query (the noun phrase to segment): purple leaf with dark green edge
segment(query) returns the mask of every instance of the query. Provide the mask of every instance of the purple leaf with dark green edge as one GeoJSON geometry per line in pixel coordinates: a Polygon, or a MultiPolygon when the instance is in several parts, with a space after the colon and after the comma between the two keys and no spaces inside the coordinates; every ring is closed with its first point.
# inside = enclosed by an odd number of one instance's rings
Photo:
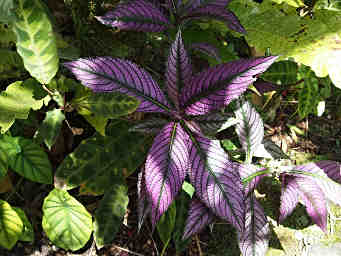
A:
{"type": "Polygon", "coordinates": [[[161,215],[165,212],[181,188],[187,172],[188,164],[188,151],[186,143],[186,135],[180,124],[178,123],[171,122],[162,129],[156,137],[147,157],[145,167],[145,176],[147,196],[151,204],[151,217],[153,228],[154,228],[161,215]]]}
{"type": "Polygon", "coordinates": [[[271,82],[266,81],[260,78],[258,78],[253,84],[255,88],[256,88],[259,93],[263,95],[263,94],[271,91],[275,91],[279,89],[280,87],[277,85],[271,82]]]}
{"type": "Polygon", "coordinates": [[[129,129],[130,132],[140,132],[150,134],[157,134],[165,125],[169,123],[170,122],[166,120],[161,118],[152,118],[150,119],[146,119],[141,121],[137,124],[130,128],[129,129]]]}
{"type": "Polygon", "coordinates": [[[241,252],[243,256],[261,256],[265,255],[268,249],[270,231],[268,222],[263,209],[255,197],[253,193],[246,198],[245,203],[246,207],[245,224],[245,228],[242,232],[238,232],[239,245],[241,252]]]}
{"type": "Polygon", "coordinates": [[[116,27],[123,30],[131,30],[149,32],[159,32],[164,30],[168,28],[170,24],[167,17],[163,14],[159,8],[148,2],[143,0],[136,0],[127,3],[119,4],[114,11],[110,11],[103,16],[96,17],[101,23],[109,26],[116,27]]]}
{"type": "Polygon", "coordinates": [[[207,136],[211,137],[215,135],[219,132],[232,126],[238,123],[240,121],[233,117],[234,116],[230,113],[222,113],[216,112],[218,113],[211,113],[207,115],[198,116],[194,116],[193,119],[198,125],[201,133],[207,136]]]}
{"type": "Polygon", "coordinates": [[[304,165],[296,166],[293,168],[293,173],[289,173],[291,174],[289,175],[294,175],[300,177],[304,176],[313,177],[316,183],[321,189],[325,195],[326,198],[336,204],[340,206],[341,206],[341,185],[330,178],[327,175],[320,167],[318,163],[309,163],[304,165]],[[294,172],[298,172],[297,171],[301,172],[301,174],[295,174],[294,172]]]}
{"type": "Polygon", "coordinates": [[[299,201],[299,191],[298,186],[295,180],[295,178],[290,175],[283,174],[285,175],[281,175],[282,179],[280,202],[280,212],[279,221],[280,223],[284,221],[293,211],[297,205],[299,201]]]}
{"type": "Polygon", "coordinates": [[[218,8],[225,8],[226,6],[231,0],[189,0],[188,2],[187,0],[186,8],[185,6],[187,12],[189,12],[201,7],[204,7],[208,5],[213,5],[217,7],[218,8]]]}
{"type": "Polygon", "coordinates": [[[316,224],[325,232],[327,232],[327,215],[328,215],[325,195],[321,189],[316,182],[316,179],[308,176],[302,177],[295,177],[295,182],[297,183],[300,194],[300,198],[302,199],[302,203],[306,206],[306,210],[309,215],[316,224]]]}
{"type": "Polygon", "coordinates": [[[238,104],[238,109],[234,112],[236,116],[240,121],[235,127],[240,142],[249,159],[251,159],[255,151],[263,141],[264,133],[264,127],[263,122],[260,116],[253,106],[247,101],[241,101],[241,100],[237,102],[238,104]]]}
{"type": "Polygon", "coordinates": [[[151,209],[150,203],[148,202],[147,197],[146,190],[145,179],[144,175],[145,171],[144,166],[141,171],[140,171],[138,175],[137,188],[138,200],[137,204],[138,204],[137,208],[138,214],[138,232],[139,232],[141,228],[146,216],[150,213],[151,209]]]}
{"type": "Polygon", "coordinates": [[[262,174],[256,175],[258,173],[256,172],[261,172],[265,170],[265,168],[260,168],[251,164],[247,164],[233,163],[233,169],[237,172],[238,172],[242,180],[243,179],[251,178],[252,179],[246,183],[248,184],[244,184],[245,193],[246,197],[249,193],[254,191],[254,190],[260,182],[265,176],[268,176],[268,174],[262,174]],[[252,177],[255,175],[257,176],[252,177]]]}
{"type": "Polygon", "coordinates": [[[191,202],[191,203],[186,222],[184,232],[182,239],[184,240],[197,233],[205,227],[205,226],[211,224],[214,219],[214,215],[206,205],[194,197],[191,202]]]}
{"type": "Polygon", "coordinates": [[[339,162],[327,160],[323,160],[323,161],[316,162],[315,164],[327,174],[327,176],[336,182],[341,183],[341,165],[339,162]]]}
{"type": "Polygon", "coordinates": [[[179,30],[176,36],[176,38],[170,49],[170,51],[167,63],[166,72],[166,83],[168,92],[168,96],[172,99],[177,109],[179,109],[179,94],[184,85],[189,84],[191,80],[192,76],[192,69],[189,58],[187,54],[182,40],[181,31],[179,30]]]}
{"type": "Polygon", "coordinates": [[[112,57],[98,57],[94,58],[79,59],[75,61],[64,63],[64,64],[75,76],[84,85],[96,92],[108,92],[115,91],[127,94],[127,95],[136,97],[141,103],[137,109],[137,111],[144,112],[169,112],[169,104],[164,94],[149,73],[135,64],[125,60],[110,58],[112,57]]]}
{"type": "Polygon", "coordinates": [[[190,45],[190,50],[194,51],[198,51],[203,53],[209,56],[210,57],[214,58],[219,62],[221,62],[221,58],[220,58],[218,49],[212,45],[208,43],[194,43],[190,45]]]}
{"type": "Polygon", "coordinates": [[[232,164],[229,160],[227,154],[225,153],[218,140],[210,140],[198,135],[196,136],[191,136],[192,144],[190,151],[189,163],[191,163],[191,167],[189,170],[189,175],[191,183],[195,188],[196,194],[207,207],[211,209],[214,214],[229,222],[239,230],[243,230],[244,210],[244,198],[243,187],[238,172],[235,171],[232,164]]]}
{"type": "Polygon", "coordinates": [[[187,115],[203,115],[215,110],[219,109],[229,104],[234,99],[238,98],[247,88],[252,82],[256,80],[255,76],[263,72],[275,61],[277,57],[272,56],[268,57],[251,59],[243,59],[215,66],[208,69],[196,75],[192,78],[191,83],[187,85],[183,88],[180,100],[181,105],[187,115]]]}
{"type": "Polygon", "coordinates": [[[184,20],[191,19],[211,18],[214,19],[219,20],[225,23],[230,29],[243,34],[246,34],[246,31],[242,25],[241,25],[239,20],[237,16],[232,12],[228,10],[213,4],[212,5],[208,5],[194,9],[188,12],[184,18],[184,20]]]}

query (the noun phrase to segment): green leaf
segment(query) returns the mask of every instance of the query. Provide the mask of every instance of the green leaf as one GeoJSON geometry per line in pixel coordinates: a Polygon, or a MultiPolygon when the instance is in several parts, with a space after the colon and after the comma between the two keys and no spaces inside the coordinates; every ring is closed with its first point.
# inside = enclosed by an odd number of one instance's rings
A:
{"type": "Polygon", "coordinates": [[[53,189],[45,199],[43,205],[43,215],[42,226],[48,237],[55,245],[64,249],[74,251],[83,247],[89,239],[92,232],[92,217],[81,203],[71,196],[65,191],[58,189],[53,189]]]}
{"type": "Polygon", "coordinates": [[[22,232],[23,228],[23,223],[21,219],[14,209],[9,205],[6,201],[0,200],[0,245],[4,247],[9,250],[15,245],[19,238],[22,232]]]}
{"type": "Polygon", "coordinates": [[[25,213],[22,209],[17,207],[13,207],[13,208],[20,218],[22,220],[23,224],[23,229],[21,234],[19,238],[20,241],[33,242],[34,240],[34,231],[32,225],[28,219],[25,213]]]}
{"type": "Polygon", "coordinates": [[[300,117],[300,118],[304,118],[311,113],[315,113],[319,100],[319,87],[318,80],[314,75],[312,71],[310,71],[305,78],[304,82],[301,86],[298,97],[298,113],[300,117]]]}
{"type": "Polygon", "coordinates": [[[100,203],[99,207],[95,213],[94,232],[94,236],[96,244],[99,249],[106,245],[111,243],[115,237],[116,233],[118,232],[124,216],[126,212],[129,200],[128,195],[128,189],[126,185],[122,182],[120,183],[114,183],[112,188],[105,193],[103,198],[100,203]]]}
{"type": "Polygon", "coordinates": [[[265,72],[261,76],[264,80],[275,83],[279,85],[285,85],[294,83],[299,80],[297,78],[298,67],[297,63],[296,63],[292,61],[280,61],[271,65],[269,69],[265,72]]]}
{"type": "Polygon", "coordinates": [[[19,19],[14,24],[13,28],[17,36],[17,50],[19,54],[23,59],[25,68],[29,71],[29,73],[41,83],[48,84],[55,75],[58,70],[58,66],[59,60],[57,52],[56,42],[51,23],[40,1],[38,0],[19,0],[18,13],[19,11],[19,19]]]}
{"type": "Polygon", "coordinates": [[[44,99],[40,99],[38,100],[34,98],[35,93],[37,90],[37,86],[41,86],[34,79],[29,79],[23,82],[18,81],[9,85],[6,89],[7,90],[0,93],[0,125],[2,133],[6,132],[13,124],[16,119],[27,119],[30,109],[37,110],[41,108],[44,103],[44,99]]]}
{"type": "Polygon", "coordinates": [[[173,202],[169,207],[167,211],[162,215],[158,223],[157,222],[157,227],[158,233],[164,245],[164,249],[162,250],[165,250],[165,248],[168,244],[172,236],[172,232],[173,232],[175,226],[176,216],[176,204],[174,200],[173,202]]]}
{"type": "Polygon", "coordinates": [[[67,156],[58,168],[55,177],[55,186],[61,188],[70,189],[83,184],[92,188],[91,190],[99,194],[103,194],[106,188],[111,187],[111,176],[120,175],[128,176],[135,171],[137,167],[141,165],[145,158],[146,150],[148,149],[149,139],[136,133],[128,132],[130,125],[126,122],[120,121],[116,121],[108,126],[106,133],[109,135],[105,137],[99,135],[83,141],[76,149],[75,151],[67,156]]]}
{"type": "Polygon", "coordinates": [[[18,173],[24,177],[33,181],[48,184],[52,184],[52,168],[49,160],[47,154],[43,151],[41,147],[33,143],[32,139],[27,139],[20,137],[16,137],[4,136],[0,141],[0,146],[7,152],[9,165],[13,170],[18,173]]]}
{"type": "Polygon", "coordinates": [[[59,134],[61,129],[62,123],[65,119],[65,116],[60,109],[53,109],[55,110],[48,111],[45,118],[35,135],[35,137],[39,137],[42,138],[49,149],[54,145],[59,134]]]}
{"type": "Polygon", "coordinates": [[[105,136],[105,131],[108,120],[108,118],[100,117],[102,116],[92,115],[83,115],[84,118],[94,127],[97,132],[103,136],[105,136]]]}
{"type": "Polygon", "coordinates": [[[102,117],[107,118],[114,119],[124,115],[130,114],[136,110],[139,104],[139,101],[133,97],[128,96],[123,94],[114,92],[106,93],[96,93],[90,92],[85,96],[80,98],[76,98],[72,101],[72,105],[77,109],[80,114],[84,115],[88,115],[94,113],[102,117]]]}
{"type": "Polygon", "coordinates": [[[23,74],[24,68],[21,57],[20,57],[16,51],[13,51],[9,49],[5,48],[4,49],[0,48],[0,57],[1,55],[0,62],[0,79],[16,78],[19,77],[23,74]]]}
{"type": "Polygon", "coordinates": [[[291,6],[284,4],[275,4],[268,1],[264,1],[260,4],[250,0],[243,0],[239,1],[232,1],[228,8],[236,14],[247,31],[246,40],[250,45],[255,47],[258,52],[265,52],[268,47],[273,55],[280,55],[283,59],[291,57],[297,62],[311,67],[318,77],[323,77],[329,74],[333,83],[337,86],[341,87],[341,65],[339,65],[341,45],[341,12],[337,12],[324,9],[320,9],[314,10],[314,20],[307,17],[301,17],[297,14],[296,7],[291,6]]]}
{"type": "Polygon", "coordinates": [[[7,173],[8,167],[8,158],[6,150],[4,150],[0,145],[0,179],[4,177],[7,173]]]}
{"type": "Polygon", "coordinates": [[[6,23],[15,21],[17,18],[17,16],[15,10],[16,6],[16,2],[13,0],[1,0],[0,3],[0,22],[2,22],[6,23]]]}

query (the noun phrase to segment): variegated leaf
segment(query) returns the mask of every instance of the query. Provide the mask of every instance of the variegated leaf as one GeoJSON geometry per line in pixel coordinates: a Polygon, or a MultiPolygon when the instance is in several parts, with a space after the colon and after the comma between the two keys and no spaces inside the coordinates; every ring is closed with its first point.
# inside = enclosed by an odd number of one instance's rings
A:
{"type": "Polygon", "coordinates": [[[150,203],[148,201],[146,193],[145,176],[145,171],[144,166],[138,175],[137,188],[138,200],[137,205],[138,203],[138,232],[140,231],[146,216],[150,213],[151,209],[150,203]]]}
{"type": "Polygon", "coordinates": [[[221,58],[220,58],[218,49],[212,45],[208,43],[194,43],[190,45],[190,50],[194,51],[198,51],[203,53],[210,57],[214,58],[219,62],[221,62],[221,58]]]}
{"type": "Polygon", "coordinates": [[[283,222],[286,218],[288,216],[291,214],[297,205],[299,201],[299,193],[298,186],[293,176],[287,175],[282,175],[282,184],[280,200],[280,211],[279,222],[283,222]]]}
{"type": "Polygon", "coordinates": [[[152,134],[157,134],[165,125],[169,123],[170,122],[165,119],[159,118],[150,118],[152,119],[148,119],[140,121],[139,123],[129,129],[129,131],[134,132],[140,132],[152,134]]]}
{"type": "Polygon", "coordinates": [[[339,162],[327,160],[323,160],[323,161],[316,162],[315,164],[320,168],[326,173],[328,177],[335,181],[339,183],[341,183],[341,165],[339,162]]]}
{"type": "Polygon", "coordinates": [[[186,143],[186,135],[179,123],[171,122],[163,128],[154,140],[154,142],[148,154],[145,166],[145,177],[147,197],[151,204],[151,218],[153,227],[155,227],[156,223],[172,202],[179,191],[185,178],[188,166],[188,151],[186,143]]]}
{"type": "Polygon", "coordinates": [[[246,165],[248,164],[233,163],[233,167],[234,171],[238,172],[242,180],[247,180],[247,184],[244,184],[245,190],[245,194],[246,196],[250,193],[248,192],[253,192],[259,183],[267,174],[261,173],[266,169],[262,169],[255,166],[251,164],[246,165]]]}

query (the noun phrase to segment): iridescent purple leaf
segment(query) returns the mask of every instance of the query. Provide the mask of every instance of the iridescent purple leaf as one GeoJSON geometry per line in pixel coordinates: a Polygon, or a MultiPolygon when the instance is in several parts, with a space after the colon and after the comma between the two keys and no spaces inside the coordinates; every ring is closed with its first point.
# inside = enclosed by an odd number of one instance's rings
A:
{"type": "Polygon", "coordinates": [[[232,30],[236,31],[243,34],[246,34],[246,31],[242,25],[241,25],[239,20],[237,16],[232,12],[223,8],[213,4],[209,4],[202,7],[196,8],[186,13],[186,16],[184,20],[189,19],[211,18],[214,19],[222,21],[232,30]]]}
{"type": "Polygon", "coordinates": [[[185,86],[183,89],[180,103],[186,114],[191,115],[203,115],[228,105],[232,100],[238,98],[256,78],[255,76],[263,72],[274,62],[277,57],[272,56],[270,57],[252,59],[244,59],[218,65],[200,73],[194,76],[190,84],[185,86]]]}
{"type": "Polygon", "coordinates": [[[101,23],[110,26],[125,30],[131,30],[149,32],[159,32],[165,30],[170,24],[167,17],[161,12],[159,8],[148,2],[143,0],[136,0],[127,3],[119,4],[114,11],[110,11],[103,16],[96,17],[101,23]]]}
{"type": "Polygon", "coordinates": [[[187,12],[193,11],[194,10],[198,8],[204,7],[208,5],[213,5],[217,7],[218,8],[223,8],[232,0],[191,0],[187,1],[185,8],[187,12]]]}
{"type": "Polygon", "coordinates": [[[306,206],[306,210],[309,215],[316,224],[325,232],[327,232],[327,214],[328,214],[327,210],[326,199],[325,195],[319,186],[316,182],[316,179],[308,176],[301,176],[299,177],[295,177],[295,181],[297,184],[300,191],[300,198],[302,199],[302,203],[306,206]]]}
{"type": "Polygon", "coordinates": [[[341,183],[341,165],[339,162],[327,160],[323,160],[323,161],[316,162],[315,164],[326,173],[328,177],[335,181],[339,183],[341,183]]]}
{"type": "Polygon", "coordinates": [[[162,129],[156,137],[147,157],[145,167],[145,178],[147,195],[152,207],[151,213],[151,217],[153,229],[160,217],[168,208],[181,188],[187,172],[188,164],[188,151],[186,143],[186,135],[179,123],[171,122],[162,129]]]}
{"type": "Polygon", "coordinates": [[[182,239],[184,240],[197,233],[212,222],[214,218],[214,214],[206,207],[207,206],[197,199],[193,198],[195,199],[192,199],[188,215],[185,226],[184,233],[182,239]]]}
{"type": "Polygon", "coordinates": [[[181,89],[186,85],[190,83],[192,76],[192,67],[190,63],[190,60],[187,54],[182,40],[181,31],[179,30],[177,34],[176,38],[170,49],[170,51],[167,63],[166,72],[166,83],[169,97],[172,99],[177,109],[179,109],[179,94],[181,89]]]}
{"type": "Polygon", "coordinates": [[[244,195],[243,188],[239,174],[233,169],[233,165],[229,160],[227,155],[221,147],[219,140],[211,140],[198,135],[194,136],[191,136],[192,141],[192,145],[190,149],[190,156],[189,161],[192,165],[189,171],[189,175],[191,183],[195,188],[196,194],[214,214],[229,222],[239,230],[243,230],[244,210],[244,195]]]}
{"type": "Polygon", "coordinates": [[[208,43],[194,43],[190,45],[190,50],[194,51],[198,51],[203,53],[209,56],[210,57],[214,58],[219,62],[221,62],[221,58],[220,58],[218,49],[212,45],[208,43]]]}
{"type": "Polygon", "coordinates": [[[197,116],[193,117],[193,121],[197,123],[200,128],[200,132],[206,136],[211,137],[215,136],[217,133],[234,125],[238,123],[240,121],[239,120],[233,117],[232,114],[228,113],[212,113],[210,114],[201,116],[197,116]]]}
{"type": "Polygon", "coordinates": [[[169,104],[164,94],[150,75],[146,71],[134,64],[128,61],[109,57],[98,57],[94,58],[79,59],[75,61],[64,63],[64,64],[75,76],[84,85],[96,92],[108,92],[115,91],[127,94],[127,95],[136,97],[141,103],[136,111],[145,112],[169,112],[169,104]]]}
{"type": "Polygon", "coordinates": [[[253,84],[255,88],[256,88],[259,93],[263,94],[267,92],[279,90],[278,89],[281,87],[271,82],[266,81],[260,78],[258,78],[253,84]]]}
{"type": "Polygon", "coordinates": [[[146,119],[141,121],[137,124],[129,129],[130,132],[140,132],[150,134],[157,134],[165,125],[169,123],[170,122],[166,120],[161,118],[153,118],[149,119],[146,119]]]}
{"type": "Polygon", "coordinates": [[[252,179],[247,182],[246,187],[244,184],[245,190],[245,195],[248,195],[249,193],[254,191],[254,190],[260,182],[265,176],[269,175],[261,172],[267,169],[263,168],[258,168],[258,167],[251,164],[245,164],[235,163],[234,161],[233,166],[234,171],[238,172],[242,180],[251,178],[252,179]]]}
{"type": "Polygon", "coordinates": [[[138,232],[139,232],[141,228],[146,216],[150,213],[151,209],[150,203],[148,202],[147,198],[145,180],[145,171],[144,166],[138,175],[137,188],[138,200],[137,204],[138,204],[137,208],[138,212],[138,232]]]}
{"type": "Polygon", "coordinates": [[[284,221],[293,211],[297,205],[299,201],[299,194],[300,194],[297,183],[296,184],[295,178],[289,175],[282,175],[282,184],[280,200],[280,212],[279,221],[280,223],[284,221]]]}
{"type": "Polygon", "coordinates": [[[235,112],[236,118],[240,120],[240,121],[235,127],[241,144],[249,159],[251,159],[255,151],[262,143],[264,135],[264,127],[263,122],[260,116],[253,106],[249,102],[245,101],[238,101],[238,108],[235,112]]]}
{"type": "Polygon", "coordinates": [[[239,245],[241,252],[243,256],[264,256],[268,249],[270,231],[268,222],[262,207],[256,199],[253,193],[245,199],[246,209],[245,224],[245,228],[242,232],[238,232],[239,245]]]}

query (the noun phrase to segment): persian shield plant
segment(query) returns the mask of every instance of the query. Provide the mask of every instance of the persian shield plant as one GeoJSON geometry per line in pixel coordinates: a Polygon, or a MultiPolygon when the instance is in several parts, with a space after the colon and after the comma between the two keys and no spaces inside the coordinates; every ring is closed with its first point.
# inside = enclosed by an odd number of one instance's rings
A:
{"type": "Polygon", "coordinates": [[[184,239],[198,230],[211,219],[211,215],[205,215],[208,209],[214,214],[229,222],[240,232],[244,229],[245,215],[245,196],[239,173],[240,166],[232,163],[218,141],[206,137],[204,132],[207,128],[219,130],[227,121],[229,116],[218,111],[240,96],[247,88],[249,84],[256,80],[256,76],[266,70],[275,60],[274,56],[251,59],[243,59],[214,66],[197,74],[193,74],[191,64],[182,40],[180,30],[171,46],[166,66],[165,85],[165,90],[161,89],[148,72],[129,61],[108,57],[85,58],[63,64],[85,85],[95,92],[120,92],[137,98],[140,102],[137,111],[158,113],[163,118],[153,118],[138,125],[135,129],[146,132],[158,132],[150,149],[140,179],[139,189],[141,222],[144,216],[150,214],[153,229],[161,216],[168,208],[179,192],[187,175],[195,190],[195,194],[189,216],[194,221],[189,221],[185,230],[184,239]]]}

